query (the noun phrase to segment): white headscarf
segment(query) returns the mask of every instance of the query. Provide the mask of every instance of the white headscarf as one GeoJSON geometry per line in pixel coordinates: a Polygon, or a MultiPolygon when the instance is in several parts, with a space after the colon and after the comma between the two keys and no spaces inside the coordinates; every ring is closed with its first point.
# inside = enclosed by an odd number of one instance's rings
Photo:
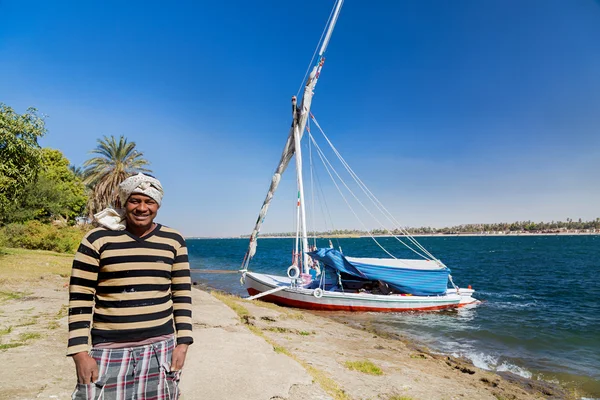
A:
{"type": "Polygon", "coordinates": [[[119,197],[123,206],[131,194],[140,193],[148,196],[155,200],[158,204],[160,206],[164,194],[163,189],[159,181],[152,177],[139,173],[126,179],[119,185],[119,197]]]}
{"type": "MultiPolygon", "coordinates": [[[[146,195],[152,198],[160,207],[164,193],[161,183],[157,179],[140,173],[125,179],[119,186],[118,193],[123,206],[131,194],[138,193],[146,195]]],[[[126,222],[124,209],[114,209],[109,207],[94,215],[94,219],[102,226],[111,230],[122,230],[126,229],[126,222]]]]}

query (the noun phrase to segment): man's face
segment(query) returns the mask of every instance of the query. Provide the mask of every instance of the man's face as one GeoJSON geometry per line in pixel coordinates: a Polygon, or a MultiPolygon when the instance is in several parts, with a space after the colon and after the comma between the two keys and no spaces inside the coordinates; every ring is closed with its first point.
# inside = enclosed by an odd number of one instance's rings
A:
{"type": "Polygon", "coordinates": [[[125,208],[127,224],[140,228],[148,228],[152,225],[153,221],[156,216],[159,206],[157,202],[150,197],[143,194],[135,193],[130,196],[125,204],[125,208]]]}

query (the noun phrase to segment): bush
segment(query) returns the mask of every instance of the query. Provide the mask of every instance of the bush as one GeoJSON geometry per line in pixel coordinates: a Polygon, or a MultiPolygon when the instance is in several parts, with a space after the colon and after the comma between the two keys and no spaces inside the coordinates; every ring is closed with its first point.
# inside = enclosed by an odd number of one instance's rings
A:
{"type": "Polygon", "coordinates": [[[23,224],[12,223],[0,229],[0,247],[13,247],[42,250],[47,250],[65,253],[75,253],[80,242],[87,230],[86,228],[74,227],[60,227],[49,224],[45,224],[38,221],[29,221],[23,224]]]}
{"type": "Polygon", "coordinates": [[[7,239],[3,229],[0,229],[0,255],[2,252],[2,248],[7,246],[7,239]]]}

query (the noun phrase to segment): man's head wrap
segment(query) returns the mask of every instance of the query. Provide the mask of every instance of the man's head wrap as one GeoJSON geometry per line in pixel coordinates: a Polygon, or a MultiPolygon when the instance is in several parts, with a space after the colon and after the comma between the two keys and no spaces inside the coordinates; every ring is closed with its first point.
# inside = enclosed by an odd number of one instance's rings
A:
{"type": "Polygon", "coordinates": [[[119,196],[122,206],[124,207],[127,200],[131,194],[139,193],[150,197],[155,200],[158,204],[160,206],[164,192],[160,183],[157,179],[141,173],[139,173],[126,179],[119,185],[119,196]]]}
{"type": "MultiPolygon", "coordinates": [[[[131,194],[138,193],[146,195],[155,200],[160,207],[164,192],[159,181],[152,177],[140,173],[126,179],[119,185],[118,193],[123,208],[131,194]]],[[[111,230],[122,230],[126,229],[125,209],[119,209],[115,210],[109,207],[94,215],[96,222],[100,225],[111,230]]]]}

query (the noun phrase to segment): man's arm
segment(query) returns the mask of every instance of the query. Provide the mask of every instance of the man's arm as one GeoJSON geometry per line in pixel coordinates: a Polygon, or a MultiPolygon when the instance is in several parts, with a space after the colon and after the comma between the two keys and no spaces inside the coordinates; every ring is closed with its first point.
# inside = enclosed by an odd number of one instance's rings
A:
{"type": "Polygon", "coordinates": [[[72,356],[75,362],[79,383],[90,383],[97,379],[98,375],[97,363],[87,353],[90,347],[89,340],[94,303],[100,260],[99,253],[88,240],[89,234],[82,241],[75,256],[72,267],[69,289],[69,337],[67,355],[72,356]]]}
{"type": "Polygon", "coordinates": [[[173,303],[175,327],[177,334],[177,346],[173,353],[171,369],[178,370],[182,368],[184,363],[188,345],[193,343],[192,332],[191,283],[190,270],[187,249],[185,242],[182,237],[180,247],[178,248],[172,270],[171,280],[172,279],[171,287],[173,303]]]}

